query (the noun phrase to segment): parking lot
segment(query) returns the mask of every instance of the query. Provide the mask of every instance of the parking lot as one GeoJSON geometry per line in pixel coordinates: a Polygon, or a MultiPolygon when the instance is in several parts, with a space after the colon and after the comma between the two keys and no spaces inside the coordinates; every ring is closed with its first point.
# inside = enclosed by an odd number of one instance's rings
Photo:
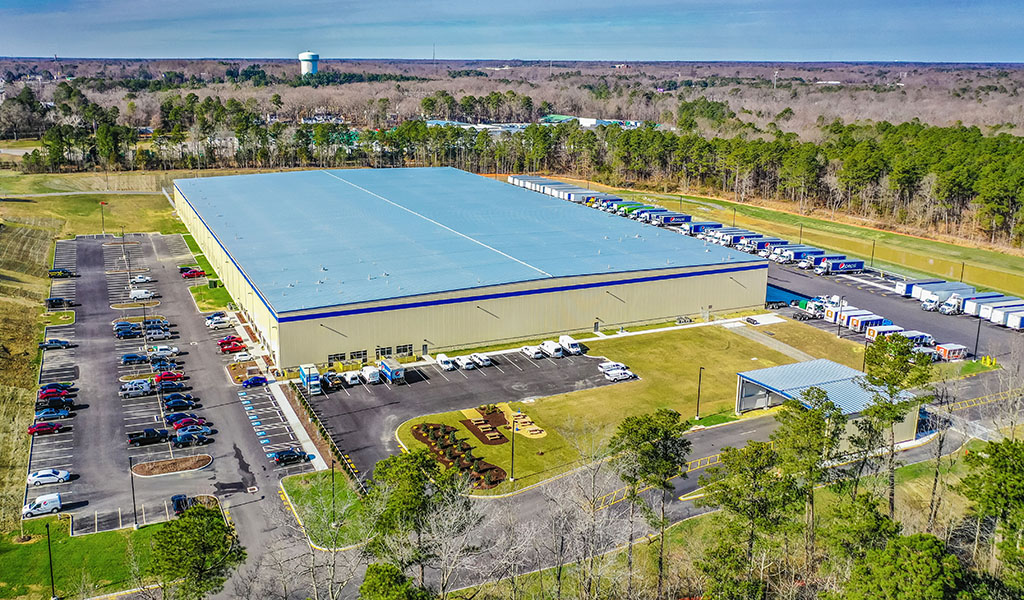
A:
{"type": "Polygon", "coordinates": [[[309,462],[277,468],[267,454],[294,446],[297,439],[268,388],[244,390],[229,379],[225,368],[232,358],[220,352],[215,340],[237,330],[211,331],[203,325],[187,286],[206,282],[183,281],[176,266],[193,260],[180,236],[134,235],[124,237],[92,236],[57,243],[55,266],[77,272],[78,278],[54,280],[52,293],[75,301],[76,323],[48,328],[45,337],[71,341],[71,348],[44,351],[39,383],[72,382],[73,409],[59,432],[33,437],[29,472],[45,469],[67,470],[72,474],[69,482],[26,487],[26,502],[45,493],[60,492],[64,511],[73,515],[76,535],[170,519],[169,499],[172,494],[214,494],[223,500],[260,489],[259,475],[274,483],[281,475],[311,469],[309,462]],[[118,390],[126,380],[153,377],[150,363],[121,364],[122,354],[143,354],[154,345],[178,348],[173,371],[184,373],[182,393],[191,395],[198,405],[183,412],[195,413],[210,428],[208,445],[176,448],[168,441],[133,447],[127,443],[128,434],[148,428],[169,429],[163,393],[121,398],[118,390]],[[202,471],[147,478],[134,477],[134,498],[128,465],[207,452],[216,460],[202,471]],[[113,333],[114,322],[157,317],[169,321],[169,338],[154,341],[141,336],[118,339],[113,333]],[[154,291],[153,306],[114,307],[131,301],[129,280],[141,275],[152,280],[134,283],[134,288],[154,291]]]}
{"type": "Polygon", "coordinates": [[[590,388],[609,384],[596,367],[604,358],[585,355],[560,358],[531,359],[517,352],[490,355],[494,366],[465,370],[444,371],[434,364],[406,368],[406,384],[393,385],[386,382],[369,385],[363,383],[313,397],[311,404],[339,448],[347,454],[361,477],[367,478],[376,462],[400,451],[395,436],[396,428],[405,421],[421,415],[474,407],[484,403],[513,402],[590,388]]]}

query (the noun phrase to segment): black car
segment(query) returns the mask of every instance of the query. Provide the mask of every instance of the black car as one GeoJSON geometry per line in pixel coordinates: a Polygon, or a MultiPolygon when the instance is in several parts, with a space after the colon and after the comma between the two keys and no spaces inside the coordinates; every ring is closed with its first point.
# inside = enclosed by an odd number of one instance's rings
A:
{"type": "Polygon", "coordinates": [[[206,436],[199,434],[182,434],[174,437],[171,441],[175,448],[180,448],[192,446],[201,446],[208,443],[212,440],[206,436]]]}
{"type": "MultiPolygon", "coordinates": [[[[164,405],[167,410],[179,411],[192,409],[196,407],[197,403],[192,400],[181,398],[177,398],[165,401],[164,405]]],[[[173,394],[179,396],[184,396],[181,394],[173,394]]]]}
{"type": "Polygon", "coordinates": [[[70,410],[74,404],[74,399],[70,397],[67,396],[63,397],[53,397],[41,400],[37,400],[35,404],[35,409],[40,410],[49,408],[70,410]]]}
{"type": "Polygon", "coordinates": [[[130,339],[137,338],[142,336],[142,331],[139,329],[122,329],[115,332],[115,336],[119,339],[130,339]]]}
{"type": "Polygon", "coordinates": [[[162,381],[157,384],[157,391],[161,393],[180,392],[186,389],[185,384],[178,382],[166,381],[162,381]]]}
{"type": "Polygon", "coordinates": [[[279,451],[271,454],[270,457],[276,464],[281,466],[304,462],[308,462],[310,460],[310,456],[301,450],[294,448],[279,451]]]}
{"type": "Polygon", "coordinates": [[[171,497],[170,500],[173,512],[175,516],[179,516],[196,503],[195,498],[190,498],[184,494],[179,494],[171,497]]]}

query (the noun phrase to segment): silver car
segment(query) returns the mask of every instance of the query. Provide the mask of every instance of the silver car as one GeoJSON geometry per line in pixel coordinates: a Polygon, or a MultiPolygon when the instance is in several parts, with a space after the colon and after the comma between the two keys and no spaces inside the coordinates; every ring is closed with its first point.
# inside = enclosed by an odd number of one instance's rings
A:
{"type": "Polygon", "coordinates": [[[38,486],[46,484],[61,483],[69,481],[70,477],[70,472],[63,470],[49,469],[45,469],[28,474],[27,482],[29,485],[38,486]]]}

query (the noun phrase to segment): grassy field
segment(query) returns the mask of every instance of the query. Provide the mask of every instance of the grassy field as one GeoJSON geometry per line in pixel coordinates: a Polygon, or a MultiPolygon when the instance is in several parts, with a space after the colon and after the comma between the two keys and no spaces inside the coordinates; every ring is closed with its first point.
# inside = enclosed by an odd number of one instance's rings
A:
{"type": "Polygon", "coordinates": [[[865,348],[863,344],[844,338],[837,337],[834,331],[825,331],[812,326],[786,319],[783,323],[759,326],[754,329],[788,345],[803,351],[817,358],[827,358],[835,362],[860,370],[862,369],[865,348]]]}
{"type": "Polygon", "coordinates": [[[69,518],[43,518],[25,522],[25,533],[32,538],[24,543],[15,541],[18,531],[11,531],[0,538],[0,597],[21,600],[50,598],[48,557],[45,524],[49,521],[54,566],[53,570],[58,598],[89,597],[133,587],[138,583],[134,578],[127,557],[127,551],[130,540],[140,573],[145,574],[151,572],[152,559],[151,544],[153,537],[160,529],[159,525],[145,526],[136,531],[126,530],[69,537],[69,518]]]}
{"type": "Polygon", "coordinates": [[[163,196],[141,195],[82,194],[84,195],[31,198],[16,202],[5,202],[0,205],[0,217],[5,218],[47,217],[64,221],[58,231],[58,237],[72,237],[79,234],[120,233],[122,227],[128,232],[142,232],[181,233],[186,230],[177,218],[173,216],[171,207],[163,196]],[[100,214],[101,200],[108,203],[103,208],[103,219],[100,214]]]}
{"type": "Polygon", "coordinates": [[[306,533],[315,544],[324,548],[337,548],[346,547],[363,541],[365,537],[363,530],[363,505],[359,496],[350,486],[348,481],[340,468],[336,469],[333,504],[331,492],[331,470],[288,476],[282,480],[282,484],[292,502],[292,506],[302,523],[306,533]]]}
{"type": "Polygon", "coordinates": [[[186,243],[189,249],[193,254],[193,255],[202,254],[202,250],[195,241],[191,234],[183,234],[182,237],[186,243]]]}
{"type": "Polygon", "coordinates": [[[712,220],[753,230],[843,253],[870,261],[873,253],[875,266],[912,275],[927,275],[944,277],[951,280],[963,280],[981,287],[1024,295],[1024,256],[938,241],[876,229],[833,222],[828,220],[724,200],[682,195],[624,190],[591,184],[593,188],[616,192],[625,198],[639,199],[684,212],[702,220],[712,220]]]}
{"type": "MultiPolygon", "coordinates": [[[[571,442],[584,429],[586,436],[602,441],[609,439],[620,421],[627,415],[651,412],[660,407],[673,408],[688,418],[695,414],[698,368],[706,366],[702,379],[701,402],[702,424],[727,421],[734,407],[737,372],[795,362],[792,358],[721,327],[709,326],[636,336],[588,339],[589,353],[625,363],[641,376],[641,380],[548,397],[531,402],[512,403],[511,408],[524,412],[549,434],[545,438],[529,439],[521,436],[516,439],[516,481],[503,483],[484,494],[505,493],[546,479],[572,468],[580,455],[571,442]],[[707,418],[718,414],[726,415],[713,421],[707,418]]],[[[475,438],[457,422],[464,418],[458,410],[440,415],[430,415],[411,420],[399,427],[399,438],[409,447],[423,446],[412,438],[409,427],[420,422],[442,423],[458,427],[461,437],[475,438]]],[[[511,465],[511,445],[489,446],[475,444],[476,454],[508,471],[511,465]]]]}

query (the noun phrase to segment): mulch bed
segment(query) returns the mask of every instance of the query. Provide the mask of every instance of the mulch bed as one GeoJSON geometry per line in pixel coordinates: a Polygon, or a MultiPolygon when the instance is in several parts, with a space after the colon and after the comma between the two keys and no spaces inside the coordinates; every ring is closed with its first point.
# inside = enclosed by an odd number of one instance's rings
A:
{"type": "Polygon", "coordinates": [[[257,366],[256,361],[247,361],[240,363],[231,363],[226,367],[229,373],[229,375],[235,383],[240,383],[247,378],[248,368],[257,366]]]}
{"type": "Polygon", "coordinates": [[[210,464],[213,460],[212,456],[205,454],[200,454],[191,456],[141,463],[133,466],[132,470],[137,475],[145,476],[165,474],[202,468],[210,464]]]}
{"type": "Polygon", "coordinates": [[[486,432],[481,431],[480,428],[469,419],[464,419],[459,422],[471,432],[482,445],[501,445],[509,442],[508,438],[495,428],[494,433],[498,433],[501,437],[493,440],[486,437],[486,432]]]}
{"type": "Polygon", "coordinates": [[[447,441],[447,436],[458,430],[454,427],[433,423],[423,423],[411,426],[411,432],[416,440],[426,445],[428,449],[440,463],[447,467],[455,467],[470,478],[474,488],[481,489],[490,489],[505,481],[507,474],[502,468],[482,460],[478,462],[475,471],[473,467],[473,461],[466,459],[466,455],[472,453],[473,447],[464,440],[459,440],[453,445],[447,441]],[[437,441],[432,440],[427,432],[432,428],[442,428],[444,437],[439,436],[437,441]],[[447,457],[447,450],[452,447],[456,448],[451,459],[447,457]]]}
{"type": "Polygon", "coordinates": [[[508,422],[503,412],[492,405],[482,405],[475,409],[480,417],[486,420],[488,425],[492,426],[494,432],[503,435],[500,439],[491,440],[487,439],[486,432],[482,431],[479,426],[473,423],[468,419],[460,421],[483,445],[499,445],[509,442],[508,438],[500,430],[508,427],[508,422]]]}
{"type": "Polygon", "coordinates": [[[246,323],[243,328],[252,344],[258,343],[258,339],[251,327],[246,323]]]}

